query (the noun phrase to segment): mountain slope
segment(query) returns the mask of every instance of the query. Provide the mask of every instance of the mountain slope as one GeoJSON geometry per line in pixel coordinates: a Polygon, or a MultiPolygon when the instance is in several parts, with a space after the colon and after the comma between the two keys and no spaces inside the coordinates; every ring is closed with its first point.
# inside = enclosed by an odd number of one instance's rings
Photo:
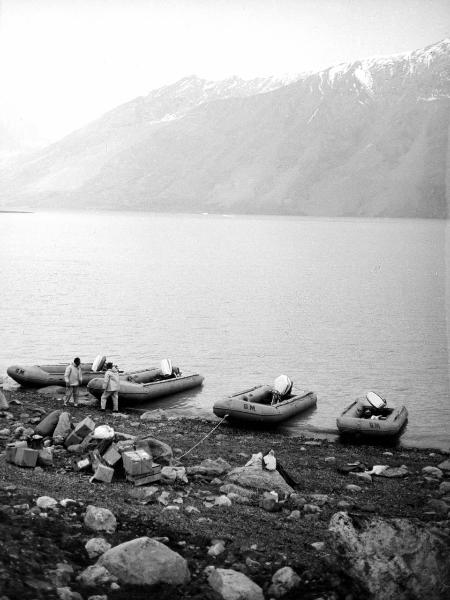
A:
{"type": "Polygon", "coordinates": [[[120,107],[2,175],[1,193],[5,203],[35,206],[106,208],[343,216],[397,216],[444,217],[448,215],[450,80],[450,40],[409,54],[339,65],[318,73],[301,76],[291,83],[262,79],[245,82],[236,78],[213,83],[195,78],[187,78],[120,107]]]}

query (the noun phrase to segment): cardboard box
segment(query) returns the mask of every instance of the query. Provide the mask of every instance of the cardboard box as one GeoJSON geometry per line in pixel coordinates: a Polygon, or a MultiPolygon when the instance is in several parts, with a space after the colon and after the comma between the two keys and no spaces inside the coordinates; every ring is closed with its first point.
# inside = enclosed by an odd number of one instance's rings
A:
{"type": "Polygon", "coordinates": [[[91,481],[95,480],[104,482],[109,483],[111,482],[114,474],[114,469],[106,465],[99,464],[96,469],[91,481]]]}
{"type": "Polygon", "coordinates": [[[105,452],[102,456],[103,460],[105,461],[107,465],[112,466],[114,466],[120,459],[121,461],[122,456],[118,451],[115,445],[116,444],[112,444],[105,452]]]}
{"type": "Polygon", "coordinates": [[[78,445],[82,442],[82,438],[78,436],[75,432],[75,430],[74,430],[65,438],[64,442],[64,446],[67,448],[70,446],[74,445],[78,445]]]}
{"type": "Polygon", "coordinates": [[[161,469],[160,465],[154,464],[152,468],[151,472],[145,474],[132,476],[127,474],[126,479],[135,486],[140,486],[149,484],[157,482],[161,480],[161,469]]]}
{"type": "Polygon", "coordinates": [[[141,449],[140,450],[123,452],[122,454],[123,464],[126,473],[133,476],[138,475],[150,473],[152,466],[152,459],[148,453],[141,449]]]}
{"type": "Polygon", "coordinates": [[[80,438],[84,439],[88,435],[94,431],[95,427],[95,422],[89,417],[87,417],[84,419],[75,426],[74,431],[80,438]]]}
{"type": "Polygon", "coordinates": [[[91,462],[89,458],[84,458],[76,462],[77,471],[78,470],[83,470],[88,468],[91,466],[91,462]]]}
{"type": "Polygon", "coordinates": [[[38,450],[26,447],[19,447],[16,451],[14,463],[20,466],[35,468],[37,462],[39,454],[38,450]]]}
{"type": "Polygon", "coordinates": [[[8,443],[6,446],[6,461],[12,463],[16,462],[15,461],[16,453],[18,448],[21,447],[27,447],[27,442],[25,441],[17,441],[19,442],[8,443]]]}

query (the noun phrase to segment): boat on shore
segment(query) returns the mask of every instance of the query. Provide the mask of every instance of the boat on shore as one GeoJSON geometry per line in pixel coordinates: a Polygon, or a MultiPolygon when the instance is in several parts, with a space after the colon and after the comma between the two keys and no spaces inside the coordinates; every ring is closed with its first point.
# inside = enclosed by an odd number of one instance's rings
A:
{"type": "Polygon", "coordinates": [[[341,435],[345,435],[392,438],[400,434],[407,421],[408,413],[405,406],[395,407],[388,407],[386,401],[373,392],[369,392],[365,399],[360,399],[356,400],[346,407],[336,421],[338,430],[341,435]]]}
{"type": "Polygon", "coordinates": [[[274,424],[288,419],[316,405],[318,396],[312,391],[301,391],[288,394],[277,402],[274,402],[274,386],[268,385],[260,385],[216,401],[213,406],[213,411],[215,415],[221,418],[227,417],[227,419],[246,422],[274,424]]]}
{"type": "MultiPolygon", "coordinates": [[[[185,391],[202,385],[204,378],[201,374],[185,374],[165,376],[160,369],[156,369],[152,376],[151,380],[144,382],[138,380],[132,373],[120,379],[119,390],[119,403],[127,405],[136,405],[146,403],[155,399],[185,391]]],[[[87,386],[88,391],[95,397],[100,399],[104,390],[103,383],[103,378],[96,378],[91,380],[87,386]]]]}
{"type": "MultiPolygon", "coordinates": [[[[7,373],[11,378],[24,387],[38,388],[50,386],[65,386],[64,374],[68,363],[64,364],[44,365],[33,365],[29,366],[17,365],[13,365],[7,368],[7,373]]],[[[85,386],[93,379],[103,376],[106,357],[99,356],[91,363],[80,363],[82,374],[82,385],[85,386]]],[[[119,371],[121,377],[133,377],[136,382],[144,382],[153,379],[161,370],[157,368],[147,368],[139,370],[126,372],[119,371]]]]}

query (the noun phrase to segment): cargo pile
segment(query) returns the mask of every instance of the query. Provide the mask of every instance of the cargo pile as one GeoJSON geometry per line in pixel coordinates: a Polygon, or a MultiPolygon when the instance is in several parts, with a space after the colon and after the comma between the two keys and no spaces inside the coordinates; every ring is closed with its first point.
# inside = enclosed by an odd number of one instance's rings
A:
{"type": "Polygon", "coordinates": [[[131,436],[115,433],[112,427],[105,425],[96,426],[95,422],[88,416],[78,423],[72,424],[70,413],[59,410],[55,410],[46,416],[33,430],[29,429],[19,439],[6,445],[6,461],[21,467],[51,466],[53,462],[53,453],[66,450],[77,457],[73,466],[75,470],[93,473],[89,481],[110,483],[115,479],[124,479],[134,486],[140,486],[161,481],[161,465],[155,462],[152,448],[165,464],[171,461],[171,450],[167,445],[152,438],[138,440],[131,436]]]}

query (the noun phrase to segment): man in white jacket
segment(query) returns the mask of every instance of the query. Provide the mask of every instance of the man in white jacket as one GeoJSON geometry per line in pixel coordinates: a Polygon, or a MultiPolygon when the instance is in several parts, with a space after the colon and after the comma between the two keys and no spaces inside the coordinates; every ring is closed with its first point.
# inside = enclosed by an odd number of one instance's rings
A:
{"type": "Polygon", "coordinates": [[[106,365],[106,372],[104,378],[104,391],[101,397],[101,410],[105,412],[107,400],[111,398],[113,405],[113,412],[118,412],[118,392],[120,383],[119,374],[117,370],[110,361],[106,365]]]}
{"type": "Polygon", "coordinates": [[[65,375],[64,376],[66,384],[66,394],[64,402],[64,406],[67,406],[70,400],[73,400],[74,407],[78,407],[78,397],[79,387],[82,383],[82,373],[80,364],[81,364],[80,358],[76,357],[71,364],[68,365],[65,371],[65,375]]]}

